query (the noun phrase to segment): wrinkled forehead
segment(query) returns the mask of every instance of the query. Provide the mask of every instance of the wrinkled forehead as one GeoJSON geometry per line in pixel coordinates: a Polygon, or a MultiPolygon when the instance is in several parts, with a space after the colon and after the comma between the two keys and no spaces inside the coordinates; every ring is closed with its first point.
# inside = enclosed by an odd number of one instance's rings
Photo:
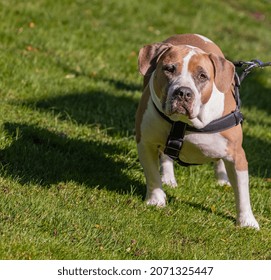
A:
{"type": "Polygon", "coordinates": [[[174,46],[167,52],[161,57],[160,61],[162,61],[162,64],[174,64],[182,69],[185,65],[192,73],[195,69],[196,68],[201,67],[207,70],[212,68],[212,64],[207,53],[196,47],[185,45],[181,45],[183,46],[174,46]]]}
{"type": "Polygon", "coordinates": [[[168,63],[173,63],[182,62],[185,57],[190,53],[194,52],[194,49],[185,45],[181,45],[183,46],[174,46],[169,49],[161,58],[161,59],[165,64],[168,63]]]}
{"type": "MultiPolygon", "coordinates": [[[[192,73],[193,73],[197,70],[204,70],[208,72],[208,73],[212,73],[214,68],[213,69],[213,65],[207,53],[197,53],[193,55],[191,55],[191,56],[188,63],[187,62],[188,71],[192,73]]],[[[188,55],[187,58],[189,55],[188,53],[188,55]]]]}

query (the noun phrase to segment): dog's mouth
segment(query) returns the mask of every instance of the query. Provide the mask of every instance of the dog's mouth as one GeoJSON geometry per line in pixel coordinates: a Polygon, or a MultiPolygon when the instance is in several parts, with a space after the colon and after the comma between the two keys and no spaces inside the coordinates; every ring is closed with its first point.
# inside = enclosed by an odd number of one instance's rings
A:
{"type": "Polygon", "coordinates": [[[175,116],[179,115],[187,117],[188,119],[192,119],[195,118],[193,111],[193,104],[188,103],[179,101],[175,99],[174,99],[169,102],[166,102],[165,107],[165,111],[168,116],[177,115],[175,116]]]}

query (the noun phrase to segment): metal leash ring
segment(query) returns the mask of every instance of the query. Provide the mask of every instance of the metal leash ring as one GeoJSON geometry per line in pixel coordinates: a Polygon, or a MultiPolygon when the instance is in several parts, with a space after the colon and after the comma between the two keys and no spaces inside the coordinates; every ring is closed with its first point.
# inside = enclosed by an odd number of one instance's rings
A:
{"type": "Polygon", "coordinates": [[[237,61],[232,63],[236,66],[234,67],[239,67],[243,68],[242,74],[240,76],[240,82],[242,82],[245,77],[250,73],[253,68],[262,68],[267,66],[271,66],[271,62],[265,62],[265,63],[258,59],[254,59],[250,61],[237,61]]]}

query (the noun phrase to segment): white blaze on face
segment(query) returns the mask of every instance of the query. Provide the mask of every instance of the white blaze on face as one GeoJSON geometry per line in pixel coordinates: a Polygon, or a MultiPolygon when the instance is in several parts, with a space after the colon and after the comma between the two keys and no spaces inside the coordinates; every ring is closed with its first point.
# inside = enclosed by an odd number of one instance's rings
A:
{"type": "MultiPolygon", "coordinates": [[[[166,102],[166,106],[165,110],[166,114],[170,114],[172,105],[171,103],[173,98],[172,97],[174,93],[174,91],[180,87],[187,87],[191,89],[195,96],[195,98],[192,105],[192,109],[190,118],[195,118],[199,113],[200,108],[201,104],[201,96],[196,86],[193,78],[191,74],[188,69],[190,58],[197,53],[196,52],[193,48],[183,59],[182,71],[181,71],[180,75],[175,78],[171,83],[170,88],[169,86],[168,93],[166,102]]],[[[186,116],[181,116],[176,114],[176,116],[172,114],[171,118],[174,119],[179,120],[188,119],[188,117],[186,116]]]]}

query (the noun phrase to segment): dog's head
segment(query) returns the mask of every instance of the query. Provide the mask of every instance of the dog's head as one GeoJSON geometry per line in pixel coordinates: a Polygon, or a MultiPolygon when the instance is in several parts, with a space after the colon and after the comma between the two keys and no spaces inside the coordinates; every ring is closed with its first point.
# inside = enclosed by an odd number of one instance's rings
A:
{"type": "Polygon", "coordinates": [[[155,43],[157,44],[148,45],[142,48],[139,54],[139,70],[152,85],[156,95],[160,103],[160,107],[165,115],[169,116],[172,120],[191,120],[198,117],[202,108],[210,99],[215,90],[223,94],[227,93],[231,88],[234,76],[234,65],[229,61],[224,58],[212,53],[207,53],[196,47],[185,45],[174,46],[168,43],[155,43]]]}

